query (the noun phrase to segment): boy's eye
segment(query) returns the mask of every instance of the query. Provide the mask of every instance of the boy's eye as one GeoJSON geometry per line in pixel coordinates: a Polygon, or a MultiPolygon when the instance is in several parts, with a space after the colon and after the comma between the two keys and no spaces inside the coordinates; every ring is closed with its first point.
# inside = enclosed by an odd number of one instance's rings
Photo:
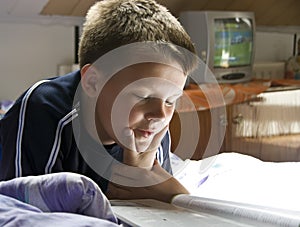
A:
{"type": "Polygon", "coordinates": [[[149,97],[145,96],[135,95],[136,98],[141,101],[145,101],[149,99],[149,97]]]}
{"type": "MultiPolygon", "coordinates": [[[[141,102],[145,102],[151,99],[152,98],[148,96],[136,95],[134,96],[141,102]]],[[[171,107],[175,105],[177,100],[177,99],[172,100],[174,99],[170,100],[166,100],[164,101],[166,106],[171,107]]]]}
{"type": "Polygon", "coordinates": [[[167,100],[165,101],[166,105],[167,106],[171,107],[174,106],[176,104],[176,100],[169,101],[167,100]]]}
{"type": "Polygon", "coordinates": [[[147,99],[149,98],[147,97],[136,95],[137,98],[142,100],[147,99]]]}

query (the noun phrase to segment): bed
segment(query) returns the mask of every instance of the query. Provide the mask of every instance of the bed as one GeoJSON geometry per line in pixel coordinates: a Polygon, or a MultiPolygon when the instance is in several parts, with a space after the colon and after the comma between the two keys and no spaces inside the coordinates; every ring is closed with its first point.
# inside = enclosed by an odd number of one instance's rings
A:
{"type": "MultiPolygon", "coordinates": [[[[222,153],[199,161],[191,160],[182,160],[176,155],[171,156],[171,162],[175,177],[193,194],[201,197],[232,201],[272,207],[300,212],[300,186],[298,179],[300,172],[300,162],[284,162],[280,163],[264,162],[256,158],[247,155],[236,153],[222,153]]],[[[23,177],[7,181],[0,182],[0,226],[55,226],[55,224],[62,226],[120,226],[109,202],[95,183],[87,177],[72,173],[55,173],[46,175],[23,177]]]]}

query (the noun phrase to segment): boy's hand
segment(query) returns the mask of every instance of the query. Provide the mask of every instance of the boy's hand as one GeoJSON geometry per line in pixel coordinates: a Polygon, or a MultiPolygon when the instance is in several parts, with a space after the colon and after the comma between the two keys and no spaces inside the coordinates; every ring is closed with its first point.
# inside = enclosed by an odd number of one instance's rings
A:
{"type": "Polygon", "coordinates": [[[182,194],[187,194],[189,193],[185,187],[180,184],[177,180],[168,173],[155,161],[152,170],[143,169],[145,168],[132,167],[124,165],[117,166],[114,170],[112,174],[112,179],[108,186],[106,194],[109,199],[156,199],[161,201],[170,203],[172,199],[175,195],[182,194]]]}
{"type": "Polygon", "coordinates": [[[165,136],[168,129],[168,125],[158,133],[154,136],[151,142],[146,151],[142,152],[138,152],[136,147],[135,136],[133,130],[129,129],[129,127],[126,133],[126,137],[124,140],[125,145],[126,143],[126,147],[122,147],[124,148],[123,157],[123,163],[127,165],[139,167],[144,168],[148,168],[148,169],[152,168],[154,159],[155,159],[157,150],[160,145],[163,138],[165,136]]]}

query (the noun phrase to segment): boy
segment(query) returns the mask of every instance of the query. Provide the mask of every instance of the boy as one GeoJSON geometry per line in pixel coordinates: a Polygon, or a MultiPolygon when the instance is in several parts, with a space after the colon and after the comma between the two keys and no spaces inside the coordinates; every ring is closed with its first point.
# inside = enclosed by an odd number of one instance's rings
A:
{"type": "Polygon", "coordinates": [[[88,176],[96,182],[109,198],[153,198],[169,202],[173,195],[189,192],[173,178],[169,158],[170,141],[168,126],[174,112],[176,99],[181,95],[187,76],[194,68],[194,47],[189,37],[176,19],[162,6],[151,0],[104,0],[96,3],[89,10],[84,25],[79,48],[79,60],[80,70],[64,76],[38,82],[25,92],[0,122],[1,142],[3,149],[3,156],[0,173],[0,181],[17,177],[67,171],[79,173],[88,176]]]}

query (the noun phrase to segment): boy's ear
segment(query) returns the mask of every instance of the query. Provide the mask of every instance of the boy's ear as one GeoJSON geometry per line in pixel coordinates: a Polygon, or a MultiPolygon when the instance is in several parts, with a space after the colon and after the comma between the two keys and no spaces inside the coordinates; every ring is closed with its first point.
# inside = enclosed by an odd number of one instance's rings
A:
{"type": "Polygon", "coordinates": [[[90,64],[85,64],[81,69],[81,83],[82,87],[86,94],[90,97],[94,97],[98,96],[100,91],[99,92],[101,78],[99,77],[101,76],[99,71],[92,65],[90,64]]]}

